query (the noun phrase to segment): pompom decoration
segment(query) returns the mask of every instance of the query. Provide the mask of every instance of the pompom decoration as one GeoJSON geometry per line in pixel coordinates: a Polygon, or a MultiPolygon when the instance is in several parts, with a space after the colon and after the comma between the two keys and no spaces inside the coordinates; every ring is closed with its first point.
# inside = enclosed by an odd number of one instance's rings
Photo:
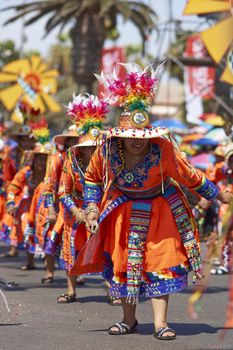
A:
{"type": "Polygon", "coordinates": [[[21,115],[22,120],[23,124],[23,128],[22,128],[25,133],[29,133],[31,132],[32,134],[36,139],[39,143],[43,144],[47,143],[50,139],[50,133],[47,122],[44,116],[41,116],[41,112],[40,109],[36,109],[27,102],[25,101],[20,101],[17,106],[17,109],[21,115]]]}
{"type": "Polygon", "coordinates": [[[20,114],[21,120],[22,118],[22,123],[25,124],[30,120],[34,120],[40,118],[40,109],[36,109],[27,102],[28,101],[22,100],[17,104],[16,109],[17,113],[20,114]]]}
{"type": "Polygon", "coordinates": [[[97,98],[99,97],[92,95],[87,94],[82,96],[81,94],[77,96],[73,95],[73,101],[68,104],[67,109],[67,113],[70,118],[76,125],[79,130],[80,134],[87,134],[90,130],[94,128],[101,129],[102,127],[102,122],[104,121],[105,117],[109,110],[107,101],[101,100],[97,98]]]}
{"type": "Polygon", "coordinates": [[[159,66],[155,71],[152,66],[153,65],[148,65],[144,70],[138,65],[135,63],[127,63],[129,64],[118,63],[126,68],[126,74],[123,80],[117,77],[115,68],[112,75],[105,76],[102,71],[101,75],[95,74],[96,77],[99,81],[104,86],[105,90],[105,100],[111,105],[122,107],[127,110],[132,111],[137,109],[140,110],[147,109],[152,103],[154,98],[157,91],[159,81],[160,69],[164,63],[159,66]]]}
{"type": "Polygon", "coordinates": [[[50,133],[46,119],[43,117],[38,121],[28,121],[28,124],[31,129],[32,133],[37,140],[42,144],[49,142],[50,138],[50,133]]]}

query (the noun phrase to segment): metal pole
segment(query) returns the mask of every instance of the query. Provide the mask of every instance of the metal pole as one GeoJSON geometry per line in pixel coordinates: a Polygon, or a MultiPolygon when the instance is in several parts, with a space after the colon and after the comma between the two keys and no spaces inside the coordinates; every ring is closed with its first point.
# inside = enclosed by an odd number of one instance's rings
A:
{"type": "MultiPolygon", "coordinates": [[[[170,75],[171,65],[171,61],[172,60],[168,59],[167,66],[167,75],[168,73],[167,80],[167,116],[169,115],[168,113],[170,102],[171,93],[170,88],[170,75]]],[[[169,13],[168,24],[168,28],[173,25],[173,17],[172,4],[172,0],[168,0],[169,13]]],[[[172,31],[169,30],[168,33],[168,48],[172,47],[171,46],[172,40],[172,31]]],[[[171,29],[173,29],[172,26],[171,29]]]]}

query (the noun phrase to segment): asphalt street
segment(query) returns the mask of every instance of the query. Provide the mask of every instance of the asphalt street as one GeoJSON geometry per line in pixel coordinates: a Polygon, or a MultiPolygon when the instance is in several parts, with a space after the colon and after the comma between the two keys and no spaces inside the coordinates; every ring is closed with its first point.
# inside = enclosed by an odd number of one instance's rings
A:
{"type": "MultiPolygon", "coordinates": [[[[198,320],[192,320],[187,313],[187,301],[192,292],[192,287],[178,294],[171,296],[168,315],[169,325],[177,331],[177,339],[172,341],[160,341],[153,337],[153,326],[151,305],[149,300],[144,300],[138,305],[137,318],[139,323],[138,332],[134,334],[122,336],[110,336],[106,331],[108,327],[117,321],[121,321],[121,306],[111,306],[107,303],[107,299],[102,278],[97,275],[85,276],[86,284],[77,288],[77,302],[69,304],[57,304],[56,297],[66,290],[66,281],[64,272],[56,269],[54,285],[41,285],[40,280],[44,275],[42,262],[37,261],[38,270],[32,271],[22,271],[18,268],[25,262],[23,251],[18,258],[10,259],[0,259],[0,277],[17,283],[16,287],[4,290],[11,312],[7,312],[0,294],[0,350],[77,350],[91,349],[95,350],[152,349],[178,349],[196,350],[221,349],[233,349],[233,329],[229,330],[224,334],[223,328],[228,296],[228,276],[212,276],[202,300],[200,313],[198,320]]],[[[6,248],[0,247],[0,253],[6,248]]]]}

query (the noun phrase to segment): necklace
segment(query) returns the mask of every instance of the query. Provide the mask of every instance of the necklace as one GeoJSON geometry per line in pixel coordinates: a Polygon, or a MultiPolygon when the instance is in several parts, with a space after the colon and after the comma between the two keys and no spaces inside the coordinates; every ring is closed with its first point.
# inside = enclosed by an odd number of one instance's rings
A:
{"type": "Polygon", "coordinates": [[[75,173],[76,171],[80,174],[80,178],[81,182],[83,182],[85,177],[85,173],[86,169],[83,162],[83,158],[81,153],[80,152],[76,153],[78,151],[72,149],[70,154],[71,158],[71,162],[73,170],[75,173]]]}
{"type": "Polygon", "coordinates": [[[120,172],[124,170],[125,166],[125,157],[123,147],[122,142],[119,138],[118,143],[118,149],[119,157],[121,161],[121,165],[119,173],[120,175],[120,172]]]}

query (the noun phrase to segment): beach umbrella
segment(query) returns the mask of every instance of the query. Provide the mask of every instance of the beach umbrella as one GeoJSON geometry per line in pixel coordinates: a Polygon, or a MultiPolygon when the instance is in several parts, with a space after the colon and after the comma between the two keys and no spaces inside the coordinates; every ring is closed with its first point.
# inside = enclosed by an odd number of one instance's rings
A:
{"type": "Polygon", "coordinates": [[[199,119],[203,120],[202,121],[206,122],[207,119],[211,117],[215,117],[217,115],[214,113],[203,113],[200,117],[199,115],[199,119]]]}
{"type": "Polygon", "coordinates": [[[220,116],[214,113],[205,113],[198,118],[200,119],[206,123],[211,125],[214,126],[223,126],[225,123],[224,119],[220,116]]]}
{"type": "Polygon", "coordinates": [[[195,134],[206,134],[209,130],[213,129],[213,125],[208,124],[204,122],[201,123],[201,124],[190,129],[189,130],[190,134],[194,133],[195,134]]]}
{"type": "Polygon", "coordinates": [[[227,139],[225,138],[227,137],[223,128],[215,128],[209,131],[209,132],[205,134],[205,137],[216,141],[221,142],[227,139]]]}
{"type": "Polygon", "coordinates": [[[201,146],[215,146],[216,146],[216,148],[219,143],[218,141],[210,139],[211,138],[201,138],[192,142],[192,145],[201,146]]]}
{"type": "Polygon", "coordinates": [[[212,117],[208,117],[206,120],[207,123],[212,125],[215,126],[223,126],[225,123],[224,119],[220,116],[210,116],[212,117]]]}
{"type": "Polygon", "coordinates": [[[215,162],[215,158],[214,155],[207,153],[201,153],[200,155],[194,156],[190,158],[190,161],[193,166],[204,170],[205,169],[206,169],[212,164],[215,162]]]}
{"type": "Polygon", "coordinates": [[[161,119],[152,123],[153,126],[159,127],[163,127],[167,128],[171,130],[181,129],[183,130],[188,128],[188,126],[182,122],[176,119],[161,119]]]}
{"type": "Polygon", "coordinates": [[[196,133],[197,134],[193,134],[187,135],[182,138],[182,142],[185,143],[190,143],[192,142],[203,138],[203,135],[196,133]]]}

